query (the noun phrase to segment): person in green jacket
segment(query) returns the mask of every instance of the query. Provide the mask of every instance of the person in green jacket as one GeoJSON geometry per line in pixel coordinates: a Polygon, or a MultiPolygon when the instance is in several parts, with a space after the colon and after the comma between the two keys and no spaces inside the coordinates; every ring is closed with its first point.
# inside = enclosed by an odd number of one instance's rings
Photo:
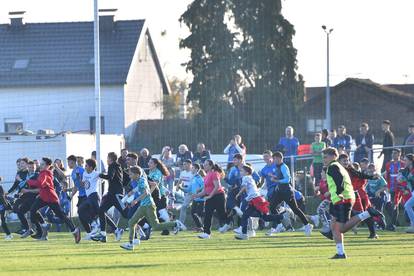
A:
{"type": "Polygon", "coordinates": [[[330,196],[331,200],[330,210],[329,210],[331,217],[332,215],[331,224],[332,236],[322,233],[329,238],[334,240],[336,244],[337,254],[332,257],[332,259],[346,259],[347,257],[344,250],[344,234],[362,221],[366,220],[370,217],[384,217],[382,213],[370,207],[365,211],[355,216],[351,217],[351,212],[355,199],[355,195],[349,174],[345,168],[337,161],[338,155],[338,151],[334,148],[330,147],[322,151],[324,164],[327,168],[326,176],[328,185],[328,191],[325,196],[330,196]]]}

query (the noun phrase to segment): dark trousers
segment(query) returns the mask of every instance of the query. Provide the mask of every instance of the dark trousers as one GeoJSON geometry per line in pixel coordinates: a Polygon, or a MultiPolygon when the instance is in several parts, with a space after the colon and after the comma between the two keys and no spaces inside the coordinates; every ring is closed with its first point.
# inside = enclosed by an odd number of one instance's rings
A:
{"type": "Polygon", "coordinates": [[[241,219],[242,232],[243,234],[247,234],[248,220],[250,217],[257,217],[267,222],[273,222],[273,224],[279,224],[283,218],[283,215],[275,214],[271,215],[262,213],[253,206],[249,205],[247,209],[243,212],[243,215],[241,219]]]}
{"type": "Polygon", "coordinates": [[[204,201],[193,201],[192,203],[191,214],[196,227],[200,228],[203,227],[202,220],[203,215],[204,211],[204,201]]]}
{"type": "Polygon", "coordinates": [[[116,229],[117,227],[115,223],[113,221],[106,213],[110,208],[114,206],[121,214],[124,218],[128,217],[127,209],[122,209],[120,204],[115,194],[111,194],[107,193],[109,194],[104,195],[102,199],[101,204],[99,208],[99,215],[100,225],[101,231],[105,231],[106,227],[106,223],[108,223],[112,228],[116,229]]]}
{"type": "MultiPolygon", "coordinates": [[[[13,210],[17,215],[22,225],[23,229],[28,230],[30,229],[30,227],[27,219],[25,215],[28,211],[29,212],[37,196],[37,194],[31,193],[25,193],[17,200],[13,206],[13,210]]],[[[35,213],[36,219],[32,220],[37,232],[40,233],[42,232],[40,225],[45,223],[45,221],[38,211],[35,213]]]]}
{"type": "Polygon", "coordinates": [[[204,228],[204,232],[208,234],[211,234],[211,228],[213,212],[216,211],[218,215],[220,223],[223,223],[226,219],[227,216],[225,211],[226,201],[224,193],[220,193],[215,195],[211,198],[205,201],[205,209],[204,228]]]}
{"type": "Polygon", "coordinates": [[[382,212],[384,207],[385,202],[384,197],[384,196],[377,197],[373,196],[375,197],[370,197],[370,200],[373,205],[377,210],[382,212]]]}
{"type": "MultiPolygon", "coordinates": [[[[294,196],[294,192],[289,184],[279,184],[275,190],[270,200],[270,210],[272,214],[276,214],[277,212],[277,207],[281,202],[285,201],[286,205],[287,203],[291,209],[294,213],[296,215],[300,218],[303,224],[306,225],[308,224],[308,221],[306,217],[303,212],[299,209],[296,201],[294,196]]],[[[272,228],[274,228],[278,225],[277,224],[273,224],[272,228]]]]}
{"type": "Polygon", "coordinates": [[[10,235],[10,231],[7,225],[5,215],[5,210],[1,210],[0,212],[0,216],[1,226],[3,229],[6,235],[10,235]]]}
{"type": "Polygon", "coordinates": [[[89,195],[86,200],[83,200],[78,209],[79,218],[86,232],[88,233],[92,232],[90,223],[96,218],[99,212],[99,205],[100,201],[99,197],[97,193],[92,193],[94,194],[89,195]]]}
{"type": "Polygon", "coordinates": [[[39,216],[42,217],[38,210],[46,206],[47,206],[54,212],[56,216],[60,219],[67,225],[71,232],[75,231],[75,227],[70,219],[66,216],[58,202],[52,203],[48,203],[37,197],[31,207],[30,211],[30,215],[31,219],[34,224],[38,223],[38,220],[39,216]]]}
{"type": "Polygon", "coordinates": [[[315,180],[315,185],[319,185],[319,183],[321,179],[321,175],[323,168],[323,164],[321,163],[313,163],[313,172],[315,180]]]}
{"type": "Polygon", "coordinates": [[[383,160],[383,164],[381,170],[381,172],[385,172],[386,168],[386,164],[390,161],[391,161],[392,157],[392,151],[390,152],[384,153],[383,158],[384,158],[383,160]]]}

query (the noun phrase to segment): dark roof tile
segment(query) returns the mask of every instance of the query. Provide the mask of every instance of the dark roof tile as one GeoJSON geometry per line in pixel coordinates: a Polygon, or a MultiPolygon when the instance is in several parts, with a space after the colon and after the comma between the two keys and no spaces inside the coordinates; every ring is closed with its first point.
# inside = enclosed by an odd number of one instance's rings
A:
{"type": "MultiPolygon", "coordinates": [[[[63,23],[26,23],[23,28],[12,30],[9,24],[0,24],[0,86],[61,85],[82,85],[94,83],[94,67],[90,60],[94,55],[94,45],[93,22],[67,22],[63,23]],[[18,69],[13,69],[14,62],[19,59],[29,59],[28,68],[18,69]]],[[[101,30],[100,35],[101,73],[101,84],[125,84],[130,65],[144,24],[144,20],[131,20],[129,21],[116,21],[113,32],[106,33],[101,30]]]]}

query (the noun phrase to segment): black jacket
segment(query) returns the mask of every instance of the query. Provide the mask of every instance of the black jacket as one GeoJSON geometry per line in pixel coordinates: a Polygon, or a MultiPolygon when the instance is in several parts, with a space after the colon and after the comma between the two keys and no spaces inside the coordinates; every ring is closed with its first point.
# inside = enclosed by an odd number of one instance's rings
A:
{"type": "MultiPolygon", "coordinates": [[[[390,147],[394,146],[394,136],[392,132],[390,131],[386,131],[384,134],[383,143],[383,147],[390,147]]],[[[386,155],[391,155],[392,151],[392,149],[384,149],[383,148],[382,153],[386,155]]]]}
{"type": "Polygon", "coordinates": [[[19,189],[19,185],[21,182],[26,180],[28,173],[28,171],[26,170],[20,170],[16,173],[19,175],[22,180],[23,181],[19,181],[15,180],[14,184],[12,186],[8,191],[9,194],[14,192],[15,191],[19,189]]]}
{"type": "Polygon", "coordinates": [[[109,185],[108,192],[110,194],[123,194],[123,172],[121,167],[118,162],[113,162],[108,168],[108,174],[102,173],[98,176],[103,179],[108,180],[109,185]]]}

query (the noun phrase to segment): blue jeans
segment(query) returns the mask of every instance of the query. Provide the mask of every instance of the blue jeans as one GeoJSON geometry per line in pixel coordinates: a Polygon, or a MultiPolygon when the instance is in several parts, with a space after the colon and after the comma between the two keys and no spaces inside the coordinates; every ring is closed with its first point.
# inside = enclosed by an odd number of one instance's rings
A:
{"type": "Polygon", "coordinates": [[[412,226],[414,226],[414,193],[413,191],[411,198],[405,203],[404,207],[407,214],[410,220],[411,227],[412,226]]]}

